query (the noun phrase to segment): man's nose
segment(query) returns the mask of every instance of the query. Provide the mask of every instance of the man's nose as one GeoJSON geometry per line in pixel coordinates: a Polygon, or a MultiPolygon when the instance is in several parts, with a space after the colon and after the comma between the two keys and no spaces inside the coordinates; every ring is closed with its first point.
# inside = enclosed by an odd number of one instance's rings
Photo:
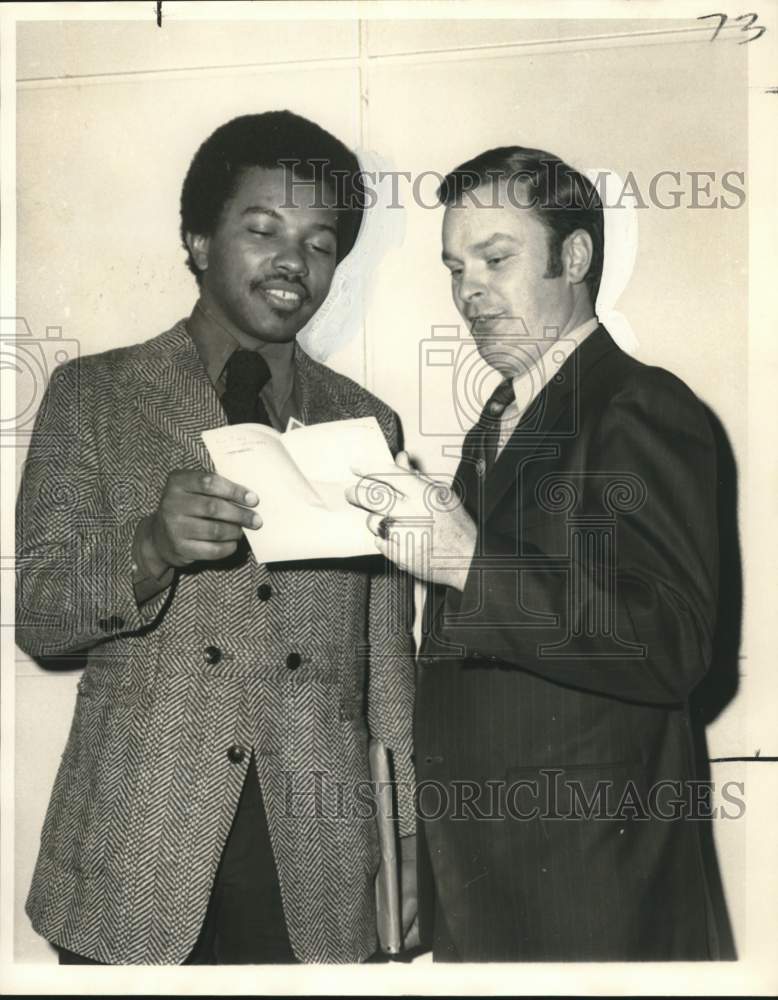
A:
{"type": "Polygon", "coordinates": [[[460,282],[458,291],[461,299],[467,303],[477,300],[484,295],[484,288],[483,284],[473,272],[465,272],[460,282]]]}
{"type": "Polygon", "coordinates": [[[300,248],[296,243],[289,241],[277,252],[273,259],[273,265],[278,271],[288,275],[299,277],[305,277],[308,273],[308,269],[305,257],[300,248]]]}

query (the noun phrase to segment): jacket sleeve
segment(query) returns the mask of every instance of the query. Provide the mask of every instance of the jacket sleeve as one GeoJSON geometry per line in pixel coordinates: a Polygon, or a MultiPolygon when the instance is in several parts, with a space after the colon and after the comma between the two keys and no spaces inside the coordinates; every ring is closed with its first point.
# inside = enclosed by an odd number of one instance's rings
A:
{"type": "MultiPolygon", "coordinates": [[[[413,633],[414,611],[414,589],[412,579],[388,561],[382,560],[380,570],[371,576],[370,585],[368,625],[369,659],[368,694],[368,726],[371,736],[382,740],[391,752],[396,786],[399,836],[415,835],[415,776],[412,756],[413,742],[413,718],[415,691],[415,670],[413,633]]],[[[397,453],[399,435],[396,418],[390,413],[391,427],[381,420],[392,454],[397,453]]]]}
{"type": "MultiPolygon", "coordinates": [[[[446,589],[438,628],[445,641],[464,648],[464,656],[526,669],[554,681],[625,699],[655,703],[682,703],[704,675],[710,662],[717,601],[718,561],[715,446],[709,422],[699,401],[680,381],[660,369],[645,369],[625,381],[605,408],[591,438],[584,472],[556,482],[546,502],[567,504],[571,526],[577,517],[580,531],[572,532],[565,565],[524,538],[498,538],[486,530],[476,551],[522,553],[498,561],[474,557],[463,593],[446,589]],[[597,545],[597,516],[616,525],[611,543],[597,545]]],[[[548,505],[544,516],[554,516],[548,505]]]]}
{"type": "Polygon", "coordinates": [[[101,478],[100,453],[95,406],[96,385],[94,368],[80,360],[55,369],[38,414],[22,476],[16,511],[16,641],[23,650],[34,657],[56,656],[85,650],[117,634],[142,629],[157,618],[168,596],[163,592],[139,608],[133,585],[133,538],[144,512],[129,511],[106,495],[110,492],[101,478]]]}

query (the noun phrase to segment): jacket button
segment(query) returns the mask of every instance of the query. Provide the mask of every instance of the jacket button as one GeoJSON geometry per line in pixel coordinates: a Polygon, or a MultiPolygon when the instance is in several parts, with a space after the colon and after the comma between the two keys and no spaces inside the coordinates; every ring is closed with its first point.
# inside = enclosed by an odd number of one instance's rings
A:
{"type": "Polygon", "coordinates": [[[296,670],[300,665],[302,661],[300,654],[296,652],[291,652],[286,659],[286,665],[288,669],[292,670],[296,670]]]}
{"type": "Polygon", "coordinates": [[[227,751],[227,756],[230,761],[235,764],[239,764],[242,763],[246,756],[246,752],[244,748],[238,745],[231,745],[227,751]]]}
{"type": "Polygon", "coordinates": [[[98,624],[99,627],[102,631],[107,633],[115,631],[119,631],[125,627],[125,621],[121,616],[111,615],[113,616],[99,619],[98,624]]]}
{"type": "Polygon", "coordinates": [[[269,584],[263,583],[265,584],[260,584],[257,588],[257,596],[261,602],[265,602],[269,600],[272,595],[272,589],[269,584]]]}
{"type": "Polygon", "coordinates": [[[206,662],[212,665],[218,664],[221,661],[223,656],[222,651],[218,646],[207,646],[204,651],[206,662]]]}

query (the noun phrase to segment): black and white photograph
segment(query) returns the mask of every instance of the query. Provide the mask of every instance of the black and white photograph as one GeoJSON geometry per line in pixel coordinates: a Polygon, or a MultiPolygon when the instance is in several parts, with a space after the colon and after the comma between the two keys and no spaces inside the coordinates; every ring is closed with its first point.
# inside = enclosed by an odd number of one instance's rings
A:
{"type": "Polygon", "coordinates": [[[0,587],[0,987],[6,995],[774,995],[778,987],[778,709],[774,682],[778,485],[773,429],[778,382],[776,196],[778,181],[778,4],[756,10],[642,0],[138,3],[0,3],[0,587]]]}

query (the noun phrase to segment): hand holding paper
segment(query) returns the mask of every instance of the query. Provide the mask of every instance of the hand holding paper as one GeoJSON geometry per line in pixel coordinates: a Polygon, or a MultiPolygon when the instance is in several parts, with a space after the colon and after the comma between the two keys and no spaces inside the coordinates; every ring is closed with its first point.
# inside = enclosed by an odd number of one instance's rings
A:
{"type": "Polygon", "coordinates": [[[453,587],[461,591],[464,587],[475,547],[477,531],[475,524],[459,498],[449,485],[412,469],[407,454],[401,451],[392,465],[384,467],[356,465],[353,470],[361,476],[359,483],[346,489],[347,500],[368,513],[367,526],[375,538],[375,548],[401,569],[420,579],[453,587]]]}
{"type": "Polygon", "coordinates": [[[182,567],[196,561],[222,560],[234,552],[243,527],[258,528],[263,524],[260,516],[254,509],[259,497],[237,484],[208,471],[177,470],[169,474],[158,509],[143,526],[141,537],[144,557],[157,576],[170,567],[182,567]]]}
{"type": "Polygon", "coordinates": [[[297,427],[286,435],[262,424],[238,424],[206,431],[202,436],[219,475],[241,484],[258,495],[263,528],[245,531],[255,557],[263,563],[324,558],[338,558],[375,554],[375,546],[363,512],[350,505],[345,498],[345,490],[357,481],[351,467],[381,469],[392,463],[391,454],[376,419],[369,417],[297,427]]]}

